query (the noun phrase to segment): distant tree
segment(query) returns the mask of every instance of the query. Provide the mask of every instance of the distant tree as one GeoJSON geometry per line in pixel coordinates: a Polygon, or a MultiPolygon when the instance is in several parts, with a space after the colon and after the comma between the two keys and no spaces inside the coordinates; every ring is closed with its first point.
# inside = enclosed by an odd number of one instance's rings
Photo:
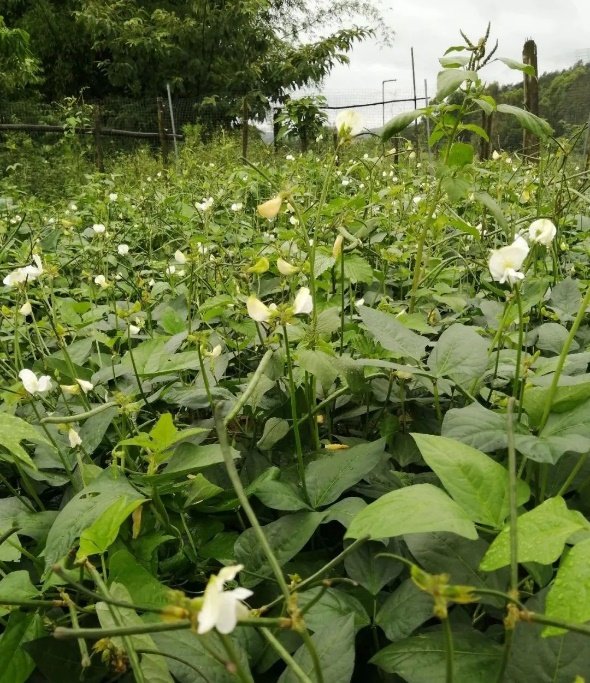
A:
{"type": "Polygon", "coordinates": [[[18,28],[9,28],[0,14],[0,92],[4,97],[9,96],[33,83],[38,82],[39,65],[29,48],[29,36],[27,32],[18,28]]]}

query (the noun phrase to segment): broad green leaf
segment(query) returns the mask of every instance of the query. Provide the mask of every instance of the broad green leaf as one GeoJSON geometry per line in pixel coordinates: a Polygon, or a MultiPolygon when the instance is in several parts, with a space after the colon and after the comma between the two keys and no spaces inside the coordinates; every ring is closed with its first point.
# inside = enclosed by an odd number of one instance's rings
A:
{"type": "MultiPolygon", "coordinates": [[[[533,562],[541,564],[552,564],[561,556],[566,542],[575,532],[590,530],[590,524],[580,512],[568,509],[562,497],[556,497],[545,500],[542,504],[517,518],[518,563],[533,562]]],[[[480,566],[484,570],[489,571],[508,565],[510,561],[510,549],[509,526],[506,526],[494,540],[483,559],[480,566]]]]}
{"type": "Polygon", "coordinates": [[[91,525],[83,530],[80,536],[80,544],[76,557],[76,561],[81,561],[94,554],[102,554],[113,544],[117,537],[122,524],[132,512],[145,501],[141,499],[128,501],[126,497],[121,497],[112,504],[97,517],[91,525]]]}
{"type": "Polygon", "coordinates": [[[534,67],[532,65],[523,63],[509,58],[496,57],[497,60],[504,63],[506,65],[511,69],[521,71],[532,77],[536,76],[534,67]]]}
{"type": "Polygon", "coordinates": [[[551,413],[539,436],[557,450],[557,455],[567,451],[582,453],[590,451],[590,399],[563,413],[551,413]]]}
{"type": "Polygon", "coordinates": [[[374,542],[366,542],[347,555],[344,561],[344,565],[348,576],[374,596],[378,594],[384,586],[397,577],[402,571],[404,567],[400,562],[389,557],[378,557],[376,556],[389,550],[380,543],[374,542]]]}
{"type": "Polygon", "coordinates": [[[305,624],[313,631],[319,631],[331,625],[334,619],[354,615],[354,626],[355,632],[371,623],[365,609],[359,600],[352,595],[336,588],[327,588],[318,586],[298,594],[298,606],[304,610],[308,604],[313,603],[311,607],[305,611],[305,624]]]}
{"type": "Polygon", "coordinates": [[[508,229],[508,223],[501,208],[495,199],[493,199],[487,192],[479,191],[474,193],[474,199],[485,206],[496,219],[499,226],[505,229],[508,229]]]}
{"type": "Polygon", "coordinates": [[[346,528],[348,528],[356,514],[366,507],[367,503],[362,498],[354,497],[348,497],[342,499],[335,503],[325,510],[326,516],[322,523],[336,521],[346,528]]]}
{"type": "Polygon", "coordinates": [[[457,130],[462,131],[466,130],[474,133],[485,140],[489,142],[489,137],[487,132],[480,126],[470,123],[472,124],[459,124],[457,130]]]}
{"type": "MultiPolygon", "coordinates": [[[[0,449],[5,449],[21,463],[35,469],[36,467],[28,454],[21,444],[22,440],[40,443],[51,446],[49,440],[39,429],[20,418],[0,411],[0,434],[3,436],[0,444],[0,449]]],[[[0,452],[0,459],[13,460],[8,458],[0,452]]]]}
{"type": "MultiPolygon", "coordinates": [[[[264,533],[280,565],[283,566],[299,552],[307,543],[312,536],[324,517],[324,513],[314,512],[299,512],[292,514],[286,515],[262,527],[264,533]]],[[[234,549],[236,561],[244,565],[245,569],[241,576],[242,584],[246,587],[254,586],[273,574],[267,558],[258,540],[253,528],[249,528],[238,537],[234,549]]]]}
{"type": "Polygon", "coordinates": [[[187,493],[184,505],[185,509],[193,505],[196,505],[216,496],[223,493],[224,489],[209,481],[200,473],[190,479],[190,482],[186,488],[187,493]]]}
{"type": "MultiPolygon", "coordinates": [[[[549,351],[559,355],[568,338],[569,332],[565,326],[555,322],[548,322],[540,325],[528,333],[526,337],[526,346],[533,346],[543,351],[549,351]]],[[[580,347],[574,339],[570,345],[571,351],[575,351],[580,347]]]]}
{"type": "Polygon", "coordinates": [[[452,325],[443,332],[428,359],[428,365],[435,377],[448,377],[461,386],[468,387],[475,381],[481,378],[487,366],[488,360],[488,343],[472,328],[458,323],[452,325]]]}
{"type": "MultiPolygon", "coordinates": [[[[558,386],[553,398],[551,409],[551,413],[565,413],[574,409],[579,405],[586,402],[590,397],[590,382],[585,382],[579,384],[558,386]]],[[[534,426],[539,426],[545,407],[550,390],[550,387],[546,386],[542,387],[536,386],[525,387],[523,398],[523,406],[529,418],[530,423],[534,426]]]]}
{"type": "Polygon", "coordinates": [[[472,144],[460,142],[456,142],[451,145],[447,162],[450,167],[462,167],[473,162],[474,154],[474,150],[472,144]]]}
{"type": "Polygon", "coordinates": [[[394,592],[390,594],[380,608],[376,615],[375,622],[384,632],[389,641],[398,641],[409,636],[421,625],[432,618],[434,603],[431,595],[419,589],[412,579],[406,579],[394,592]]]}
{"type": "Polygon", "coordinates": [[[359,513],[353,520],[346,534],[347,538],[361,538],[366,536],[374,539],[387,538],[413,533],[436,531],[448,531],[472,539],[477,538],[477,531],[468,514],[440,489],[430,484],[417,484],[393,491],[382,496],[359,513]]]}
{"type": "Polygon", "coordinates": [[[322,387],[324,394],[327,394],[334,381],[338,375],[338,368],[334,361],[334,357],[322,351],[303,349],[297,352],[297,362],[299,366],[317,378],[322,387]]]}
{"type": "Polygon", "coordinates": [[[109,555],[109,577],[110,581],[124,586],[133,601],[145,605],[161,606],[168,603],[169,588],[160,582],[126,549],[122,548],[109,555]]]}
{"type": "Polygon", "coordinates": [[[88,528],[97,519],[118,499],[125,497],[130,501],[135,500],[144,500],[143,496],[135,489],[131,485],[123,475],[115,475],[113,470],[110,468],[102,473],[99,477],[75,496],[62,508],[49,531],[45,551],[45,561],[46,573],[59,560],[66,555],[84,529],[88,528]]]}
{"type": "Polygon", "coordinates": [[[107,674],[106,666],[95,657],[91,658],[89,667],[82,668],[81,663],[80,650],[76,640],[58,640],[51,636],[46,636],[24,643],[23,647],[33,660],[37,670],[42,676],[43,683],[67,683],[81,681],[85,683],[100,683],[104,681],[107,674]]]}
{"type": "MultiPolygon", "coordinates": [[[[486,572],[480,569],[480,563],[490,544],[481,538],[473,540],[465,539],[453,534],[436,532],[426,534],[412,534],[404,536],[404,541],[416,563],[419,567],[432,574],[449,573],[451,583],[461,585],[468,585],[502,591],[506,590],[508,583],[508,571],[504,569],[493,572],[486,572]]],[[[481,596],[479,601],[503,608],[504,602],[500,599],[487,596],[481,596]]]]}
{"type": "Polygon", "coordinates": [[[11,613],[0,639],[0,683],[24,683],[28,680],[35,667],[34,661],[24,649],[24,645],[28,642],[36,639],[44,634],[43,621],[40,614],[15,611],[11,613]]]}
{"type": "Polygon", "coordinates": [[[466,55],[455,55],[451,56],[444,56],[438,59],[440,65],[444,68],[456,68],[464,66],[470,61],[470,57],[466,55]]]}
{"type": "MultiPolygon", "coordinates": [[[[588,636],[571,632],[564,635],[544,639],[541,635],[544,625],[532,623],[518,625],[515,630],[506,675],[506,683],[571,683],[580,682],[577,676],[585,677],[590,670],[590,649],[588,645],[588,636]],[[523,653],[534,653],[534,656],[523,656],[523,653]]],[[[544,590],[525,603],[525,609],[542,614],[545,613],[544,590]]]]}
{"type": "Polygon", "coordinates": [[[474,102],[488,115],[492,114],[496,110],[496,106],[497,106],[495,101],[492,97],[488,96],[481,96],[483,97],[474,99],[474,102]]]}
{"type": "Polygon", "coordinates": [[[89,455],[95,452],[105,435],[114,418],[118,415],[119,410],[116,406],[105,410],[84,421],[79,431],[80,437],[84,446],[84,451],[89,455]]]}
{"type": "Polygon", "coordinates": [[[32,584],[30,577],[29,572],[25,570],[17,570],[9,573],[0,580],[0,617],[8,613],[11,609],[2,607],[2,603],[3,599],[18,600],[27,600],[39,597],[40,593],[38,589],[32,584]]]}
{"type": "Polygon", "coordinates": [[[410,125],[411,123],[424,114],[424,108],[401,113],[395,116],[387,122],[381,134],[381,137],[384,142],[397,135],[410,125]]]}
{"type": "Polygon", "coordinates": [[[265,421],[263,433],[257,443],[257,447],[263,450],[269,450],[289,432],[289,424],[286,419],[275,417],[271,417],[265,421]]]}
{"type": "MultiPolygon", "coordinates": [[[[469,516],[475,522],[499,528],[509,513],[508,471],[493,459],[480,451],[455,440],[440,436],[421,434],[412,434],[415,441],[425,461],[436,474],[447,491],[469,516]]],[[[519,506],[528,500],[530,493],[528,485],[520,480],[517,484],[517,498],[519,506]]]]}
{"type": "MultiPolygon", "coordinates": [[[[437,628],[392,644],[379,651],[370,661],[388,673],[395,673],[408,683],[446,683],[446,653],[445,636],[441,629],[437,628]]],[[[459,683],[495,683],[502,656],[503,648],[493,640],[484,636],[481,632],[465,628],[454,628],[453,633],[454,655],[454,682],[459,683]]]]}
{"type": "MultiPolygon", "coordinates": [[[[163,480],[183,478],[187,475],[209,466],[223,462],[223,456],[219,444],[207,444],[197,445],[186,442],[178,445],[164,470],[156,476],[159,480],[163,480]]],[[[239,458],[239,452],[232,448],[232,454],[234,458],[239,458]]]]}
{"type": "MultiPolygon", "coordinates": [[[[322,629],[314,633],[311,638],[322,670],[324,683],[347,683],[351,680],[354,668],[355,652],[354,642],[355,634],[353,613],[345,616],[335,618],[322,629]]],[[[304,672],[311,680],[315,680],[314,673],[314,665],[308,648],[303,644],[294,655],[294,659],[304,672]]],[[[299,683],[299,680],[290,669],[286,669],[279,678],[277,683],[299,683]]]]}
{"type": "Polygon", "coordinates": [[[514,116],[522,127],[532,133],[536,136],[543,139],[552,134],[553,130],[549,123],[543,119],[521,108],[507,104],[497,104],[497,112],[507,113],[514,116]]]}
{"type": "MultiPolygon", "coordinates": [[[[590,592],[588,588],[590,584],[590,537],[579,542],[563,557],[555,579],[546,598],[546,611],[546,616],[573,623],[580,624],[590,621],[590,592]]],[[[567,630],[553,626],[546,626],[543,631],[543,637],[565,634],[567,630]]]]}
{"type": "Polygon", "coordinates": [[[254,488],[253,493],[265,505],[272,509],[287,511],[296,511],[306,509],[311,509],[307,503],[303,500],[301,493],[293,483],[276,480],[265,480],[254,488]]]}
{"type": "Polygon", "coordinates": [[[419,361],[424,354],[426,346],[429,342],[427,338],[413,332],[396,319],[394,315],[386,313],[364,306],[360,306],[359,310],[362,321],[369,331],[383,347],[400,357],[408,357],[419,361]]]}
{"type": "MultiPolygon", "coordinates": [[[[118,617],[116,621],[109,607],[105,602],[97,602],[96,607],[96,613],[101,626],[106,629],[118,626],[141,626],[145,623],[132,609],[117,607],[118,617]]],[[[141,654],[140,659],[140,667],[146,681],[150,683],[174,683],[169,671],[166,658],[156,654],[141,654]]],[[[158,650],[157,645],[149,634],[135,634],[127,637],[126,641],[131,643],[134,649],[158,650]]],[[[110,596],[114,599],[127,602],[131,602],[131,596],[125,587],[121,584],[112,582],[109,588],[110,596]]],[[[119,637],[112,638],[114,645],[126,651],[125,641],[119,637]]]]}
{"type": "Polygon", "coordinates": [[[385,440],[381,439],[370,443],[363,443],[346,450],[337,451],[332,454],[323,456],[319,459],[311,462],[306,468],[305,473],[306,488],[311,506],[316,508],[328,505],[336,500],[347,490],[356,484],[373,470],[384,459],[385,440]]]}
{"type": "Polygon", "coordinates": [[[441,101],[458,89],[461,84],[467,80],[472,81],[477,81],[478,77],[477,72],[461,69],[445,69],[437,74],[437,85],[436,100],[441,101]]]}
{"type": "Polygon", "coordinates": [[[354,284],[361,282],[370,284],[374,280],[372,266],[362,257],[358,254],[346,254],[344,260],[344,278],[354,284]]]}
{"type": "Polygon", "coordinates": [[[573,280],[572,278],[568,277],[555,285],[551,290],[551,294],[549,300],[549,307],[553,309],[558,315],[562,322],[568,322],[574,319],[581,304],[581,293],[577,281],[573,280]]]}

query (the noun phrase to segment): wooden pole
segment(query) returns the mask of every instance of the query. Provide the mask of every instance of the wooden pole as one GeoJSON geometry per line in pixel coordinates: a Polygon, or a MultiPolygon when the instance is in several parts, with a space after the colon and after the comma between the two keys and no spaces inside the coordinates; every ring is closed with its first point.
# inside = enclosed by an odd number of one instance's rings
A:
{"type": "Polygon", "coordinates": [[[279,152],[278,151],[278,138],[280,131],[280,124],[279,117],[281,113],[281,108],[274,108],[273,111],[273,148],[275,153],[279,152]]]}
{"type": "Polygon", "coordinates": [[[93,130],[95,145],[95,162],[99,172],[104,172],[104,165],[101,136],[101,127],[102,129],[100,106],[98,105],[94,105],[93,112],[93,119],[94,123],[93,130]]]}
{"type": "MultiPolygon", "coordinates": [[[[523,85],[524,89],[524,108],[528,111],[538,116],[539,112],[539,92],[537,76],[538,75],[537,52],[537,47],[535,41],[531,39],[527,39],[523,47],[523,64],[534,66],[535,76],[530,76],[525,73],[523,85]]],[[[528,130],[524,130],[523,135],[523,149],[524,155],[537,161],[539,157],[539,139],[528,130]]]]}
{"type": "Polygon", "coordinates": [[[166,131],[164,123],[164,105],[163,98],[159,97],[157,99],[157,110],[158,130],[160,142],[163,165],[167,167],[168,161],[168,145],[166,131]]]}

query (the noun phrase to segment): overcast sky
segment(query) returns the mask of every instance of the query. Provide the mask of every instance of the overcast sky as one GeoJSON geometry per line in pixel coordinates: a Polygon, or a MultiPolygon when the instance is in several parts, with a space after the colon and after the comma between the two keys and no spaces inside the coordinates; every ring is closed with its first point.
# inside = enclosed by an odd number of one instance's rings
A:
{"type": "MultiPolygon", "coordinates": [[[[393,47],[382,48],[374,41],[368,41],[355,47],[350,55],[350,66],[337,66],[324,84],[323,91],[330,104],[349,104],[380,100],[383,79],[398,79],[395,83],[385,83],[385,100],[411,96],[412,82],[410,48],[414,47],[414,55],[418,96],[424,96],[424,79],[428,81],[429,95],[434,95],[436,88],[436,76],[440,68],[438,60],[449,46],[462,44],[459,28],[475,43],[484,33],[487,23],[491,21],[491,42],[499,41],[498,56],[521,60],[523,42],[530,37],[537,42],[539,73],[567,68],[581,58],[590,62],[590,0],[475,0],[375,0],[395,33],[393,47]]],[[[489,65],[481,73],[483,80],[510,83],[520,81],[520,74],[497,62],[489,65]]],[[[387,116],[412,106],[389,107],[387,116]]]]}

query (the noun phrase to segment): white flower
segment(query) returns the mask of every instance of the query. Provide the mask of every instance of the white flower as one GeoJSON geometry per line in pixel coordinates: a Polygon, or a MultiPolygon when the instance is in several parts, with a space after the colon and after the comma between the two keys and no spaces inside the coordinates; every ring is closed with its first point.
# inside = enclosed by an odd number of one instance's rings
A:
{"type": "Polygon", "coordinates": [[[357,307],[358,308],[365,305],[365,301],[364,298],[359,298],[361,299],[356,300],[354,304],[356,308],[357,307]]]}
{"type": "Polygon", "coordinates": [[[76,381],[85,394],[94,389],[94,385],[90,382],[82,379],[76,378],[75,382],[76,381]]]}
{"type": "Polygon", "coordinates": [[[215,628],[220,634],[229,634],[234,630],[240,617],[246,617],[249,609],[241,602],[254,594],[250,590],[238,587],[232,590],[224,591],[224,584],[228,581],[233,580],[239,571],[243,569],[243,565],[235,565],[222,568],[218,575],[211,576],[204,593],[203,604],[198,616],[198,634],[204,634],[215,628]]]}
{"type": "Polygon", "coordinates": [[[96,234],[101,234],[105,232],[106,228],[104,224],[93,224],[92,229],[96,234]]]}
{"type": "Polygon", "coordinates": [[[32,307],[31,302],[27,300],[19,309],[19,313],[24,316],[30,316],[32,313],[32,307]]]}
{"type": "Polygon", "coordinates": [[[281,258],[277,258],[277,267],[281,275],[288,277],[298,272],[299,268],[289,263],[285,260],[281,258]]]}
{"type": "Polygon", "coordinates": [[[529,249],[528,245],[524,239],[519,236],[511,245],[492,251],[488,263],[489,269],[493,279],[501,284],[507,282],[511,285],[525,278],[524,274],[519,271],[528,253],[529,249]]]}
{"type": "Polygon", "coordinates": [[[32,395],[46,393],[52,390],[52,384],[50,376],[46,375],[42,375],[38,379],[34,372],[28,369],[24,369],[19,372],[19,376],[26,391],[32,395]]]}
{"type": "Polygon", "coordinates": [[[356,135],[362,131],[363,126],[361,117],[359,113],[353,110],[347,110],[339,113],[336,118],[336,127],[339,135],[344,137],[356,135]]]}
{"type": "Polygon", "coordinates": [[[176,267],[173,265],[171,265],[167,267],[165,273],[168,275],[173,275],[176,271],[176,267]]]}
{"type": "Polygon", "coordinates": [[[416,157],[416,153],[417,152],[413,151],[411,152],[410,153],[408,158],[411,160],[414,160],[416,157]]]}
{"type": "Polygon", "coordinates": [[[197,209],[204,212],[205,211],[209,210],[212,206],[214,202],[213,197],[208,197],[210,198],[203,198],[203,199],[202,203],[196,203],[195,205],[197,209]]]}
{"type": "Polygon", "coordinates": [[[296,158],[291,154],[287,154],[285,158],[289,161],[292,161],[296,158]]]}
{"type": "Polygon", "coordinates": [[[122,256],[126,256],[129,252],[129,245],[122,243],[124,244],[119,244],[117,248],[118,254],[122,256]]]}
{"type": "Polygon", "coordinates": [[[529,239],[532,241],[543,245],[549,247],[555,236],[557,231],[556,227],[550,219],[537,219],[529,226],[529,239]]]}
{"type": "Polygon", "coordinates": [[[496,161],[500,159],[501,158],[501,154],[496,150],[494,150],[492,154],[492,159],[496,161]]]}
{"type": "Polygon", "coordinates": [[[135,335],[139,334],[140,330],[140,327],[132,324],[129,324],[129,332],[131,335],[135,335]]]}
{"type": "Polygon", "coordinates": [[[230,208],[231,208],[232,211],[237,212],[243,209],[243,203],[241,202],[235,202],[237,203],[232,203],[230,208]]]}
{"type": "Polygon", "coordinates": [[[98,285],[103,289],[108,287],[109,286],[107,281],[104,275],[100,274],[101,275],[97,275],[94,279],[94,283],[98,285]]]}
{"type": "Polygon", "coordinates": [[[289,217],[289,222],[290,224],[295,226],[299,224],[299,220],[294,216],[293,215],[289,217]]]}
{"type": "Polygon", "coordinates": [[[187,259],[186,258],[182,251],[178,250],[177,250],[174,255],[175,262],[181,265],[185,264],[187,259]]]}
{"type": "Polygon", "coordinates": [[[35,265],[32,264],[24,267],[18,268],[7,275],[3,280],[4,285],[11,287],[25,282],[29,282],[37,278],[44,272],[41,260],[39,255],[35,254],[34,253],[33,258],[35,265]]]}
{"type": "Polygon", "coordinates": [[[271,314],[271,309],[253,295],[250,295],[247,300],[247,308],[248,314],[255,322],[268,322],[271,314]]]}
{"type": "Polygon", "coordinates": [[[300,314],[308,314],[312,312],[313,308],[313,302],[312,298],[310,294],[310,290],[306,287],[302,287],[298,292],[295,298],[293,306],[295,315],[300,314]]]}
{"type": "Polygon", "coordinates": [[[71,448],[74,448],[82,444],[82,440],[78,432],[74,428],[70,428],[68,432],[68,437],[71,448]]]}
{"type": "Polygon", "coordinates": [[[208,355],[212,358],[216,358],[220,356],[222,352],[222,347],[218,343],[212,350],[208,355]]]}
{"type": "Polygon", "coordinates": [[[347,178],[343,178],[341,182],[341,185],[345,187],[349,185],[350,184],[350,180],[347,178]]]}

